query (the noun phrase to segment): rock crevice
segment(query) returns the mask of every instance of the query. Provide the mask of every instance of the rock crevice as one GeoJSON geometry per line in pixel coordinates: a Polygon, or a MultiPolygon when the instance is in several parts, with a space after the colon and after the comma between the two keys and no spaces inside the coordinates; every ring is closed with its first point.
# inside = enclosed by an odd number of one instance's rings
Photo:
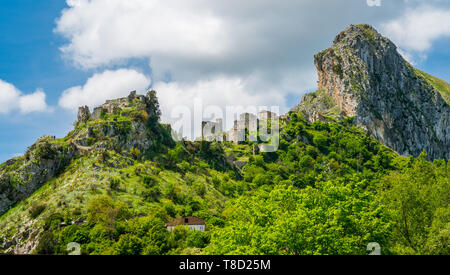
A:
{"type": "MultiPolygon", "coordinates": [[[[351,25],[335,38],[332,47],[317,54],[314,59],[318,72],[319,81],[318,88],[330,96],[345,116],[354,117],[354,123],[368,131],[373,137],[404,156],[418,156],[423,150],[432,158],[448,159],[450,151],[450,108],[439,91],[418,74],[416,70],[398,53],[397,48],[390,40],[382,36],[372,27],[368,25],[351,25]]],[[[316,116],[307,116],[310,121],[320,119],[316,116]]],[[[320,110],[321,106],[314,106],[320,110]]]]}

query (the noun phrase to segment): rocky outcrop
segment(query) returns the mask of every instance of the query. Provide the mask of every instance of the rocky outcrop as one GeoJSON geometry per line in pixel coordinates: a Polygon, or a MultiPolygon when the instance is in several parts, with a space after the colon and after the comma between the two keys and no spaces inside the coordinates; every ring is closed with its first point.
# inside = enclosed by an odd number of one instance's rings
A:
{"type": "Polygon", "coordinates": [[[90,117],[90,111],[88,106],[81,106],[83,107],[79,107],[78,115],[77,116],[77,120],[76,124],[79,124],[84,123],[88,121],[90,117]]]}
{"type": "Polygon", "coordinates": [[[41,226],[36,226],[36,220],[28,218],[25,218],[25,220],[21,220],[21,227],[18,227],[14,235],[9,238],[0,238],[0,251],[8,256],[9,254],[22,255],[30,254],[35,250],[39,243],[39,237],[42,230],[41,226]]]}
{"type": "MultiPolygon", "coordinates": [[[[402,155],[408,156],[417,156],[424,150],[432,158],[448,159],[450,151],[450,108],[438,90],[416,73],[415,69],[398,53],[395,45],[388,39],[380,35],[375,29],[368,25],[351,25],[336,37],[333,46],[317,54],[315,60],[319,78],[319,90],[325,91],[333,100],[345,116],[354,117],[354,123],[368,131],[373,137],[402,155]]],[[[317,120],[316,116],[309,116],[310,120],[317,120]]]]}
{"type": "Polygon", "coordinates": [[[127,153],[134,156],[149,151],[157,141],[164,145],[173,142],[170,138],[170,127],[158,123],[160,112],[155,90],[148,92],[146,96],[138,95],[134,91],[127,97],[108,101],[104,104],[94,109],[92,114],[87,106],[80,107],[74,129],[65,139],[57,139],[53,136],[42,137],[30,147],[25,155],[8,161],[0,165],[0,215],[4,213],[14,205],[32,194],[46,182],[64,169],[75,156],[95,151],[115,150],[119,153],[127,153]]]}
{"type": "Polygon", "coordinates": [[[79,125],[87,122],[90,120],[98,120],[108,114],[111,115],[117,114],[128,108],[138,109],[140,111],[145,110],[149,116],[155,117],[155,120],[159,120],[160,113],[159,108],[156,98],[156,92],[152,90],[148,92],[146,96],[141,95],[137,95],[135,91],[130,92],[129,96],[122,98],[115,99],[111,100],[107,100],[106,103],[94,108],[93,112],[91,114],[88,106],[79,107],[77,118],[75,125],[79,125]]]}
{"type": "Polygon", "coordinates": [[[307,94],[302,97],[300,104],[291,109],[291,111],[298,112],[302,113],[307,121],[337,121],[343,117],[342,111],[330,95],[323,90],[317,90],[316,92],[307,94]]]}
{"type": "Polygon", "coordinates": [[[80,148],[116,150],[117,152],[128,151],[134,148],[138,148],[140,152],[144,152],[150,149],[160,134],[160,126],[158,122],[160,113],[155,91],[149,91],[146,96],[136,94],[136,91],[132,91],[129,96],[122,98],[111,100],[107,100],[106,103],[95,108],[91,115],[86,106],[79,109],[78,121],[74,124],[78,126],[72,134],[72,141],[80,148]]]}
{"type": "Polygon", "coordinates": [[[71,144],[64,145],[53,143],[55,141],[54,137],[43,137],[30,147],[25,155],[8,161],[0,167],[0,215],[7,211],[11,207],[18,202],[30,196],[47,181],[62,171],[63,168],[70,163],[71,159],[79,152],[77,148],[71,144]]]}

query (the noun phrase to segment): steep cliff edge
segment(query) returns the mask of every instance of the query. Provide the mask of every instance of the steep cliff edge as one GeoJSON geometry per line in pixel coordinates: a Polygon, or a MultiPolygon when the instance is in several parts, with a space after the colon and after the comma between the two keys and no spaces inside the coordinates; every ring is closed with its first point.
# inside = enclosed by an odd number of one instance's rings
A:
{"type": "Polygon", "coordinates": [[[68,134],[65,138],[57,139],[53,136],[48,136],[38,139],[35,144],[29,147],[25,155],[10,160],[0,165],[0,216],[17,203],[30,196],[46,182],[60,173],[75,159],[83,154],[87,154],[94,151],[100,153],[112,150],[118,153],[135,157],[150,154],[162,145],[169,145],[173,142],[170,136],[170,126],[159,124],[160,111],[155,91],[149,91],[146,96],[138,95],[133,91],[128,97],[108,101],[104,104],[94,109],[92,114],[87,106],[80,107],[78,114],[78,119],[75,123],[75,129],[68,134]]]}
{"type": "MultiPolygon", "coordinates": [[[[353,118],[356,125],[368,131],[373,137],[402,155],[409,155],[418,156],[424,149],[431,158],[448,159],[450,151],[450,107],[447,102],[449,98],[449,85],[444,81],[440,80],[413,68],[397,51],[396,46],[388,39],[382,36],[372,27],[368,25],[351,25],[336,37],[331,47],[315,55],[315,64],[317,68],[319,78],[318,87],[319,91],[325,91],[325,95],[332,98],[335,103],[326,105],[308,102],[308,95],[304,97],[301,104],[295,110],[303,111],[307,119],[312,121],[324,118],[316,115],[309,115],[328,111],[332,108],[337,109],[332,112],[353,118]]],[[[316,99],[315,103],[325,101],[316,99]]]]}
{"type": "Polygon", "coordinates": [[[55,138],[50,136],[40,138],[37,142],[30,147],[25,155],[10,160],[0,165],[0,215],[7,211],[10,207],[34,193],[44,183],[57,174],[67,165],[69,164],[72,158],[79,154],[78,149],[72,144],[54,144],[55,138]]]}

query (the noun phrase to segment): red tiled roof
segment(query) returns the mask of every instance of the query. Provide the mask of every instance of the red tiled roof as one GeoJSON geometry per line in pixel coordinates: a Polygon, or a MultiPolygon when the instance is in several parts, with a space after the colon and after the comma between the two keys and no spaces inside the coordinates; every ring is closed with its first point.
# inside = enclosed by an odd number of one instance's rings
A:
{"type": "Polygon", "coordinates": [[[176,219],[173,221],[165,224],[166,228],[168,226],[187,225],[205,225],[205,220],[203,219],[191,216],[187,216],[189,217],[185,217],[177,219],[176,219]]]}

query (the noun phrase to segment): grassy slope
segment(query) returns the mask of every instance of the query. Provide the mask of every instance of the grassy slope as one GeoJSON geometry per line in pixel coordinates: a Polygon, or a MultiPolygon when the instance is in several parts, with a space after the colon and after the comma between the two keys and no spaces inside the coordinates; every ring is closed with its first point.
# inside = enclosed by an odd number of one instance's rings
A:
{"type": "MultiPolygon", "coordinates": [[[[175,166],[180,168],[166,168],[161,165],[161,160],[151,161],[141,161],[109,151],[106,158],[100,153],[93,153],[74,159],[61,175],[49,181],[31,196],[18,204],[9,211],[0,217],[0,235],[10,239],[15,233],[18,225],[24,230],[23,225],[28,224],[33,227],[44,227],[45,219],[55,213],[61,213],[69,223],[86,217],[87,204],[86,197],[91,201],[96,197],[103,194],[109,196],[115,201],[120,201],[126,203],[132,211],[132,216],[149,215],[159,209],[164,209],[171,216],[193,215],[206,218],[208,224],[210,218],[220,217],[225,206],[225,201],[251,190],[256,186],[251,173],[247,176],[247,180],[236,179],[234,170],[214,169],[214,166],[201,158],[198,153],[190,163],[179,159],[175,166]],[[155,181],[152,185],[157,187],[161,192],[157,199],[147,197],[146,192],[148,188],[144,182],[145,176],[152,177],[155,181]],[[46,208],[36,217],[32,217],[30,210],[38,205],[42,205],[46,208]],[[120,183],[114,188],[110,185],[113,179],[118,179],[120,183]],[[192,205],[197,205],[195,210],[192,205]]],[[[233,156],[233,160],[248,162],[253,154],[252,145],[248,144],[240,145],[234,145],[227,143],[222,145],[225,156],[233,156]]],[[[307,126],[310,137],[317,135],[330,135],[326,131],[307,126]]],[[[299,149],[305,150],[301,141],[299,149]]]]}
{"type": "MultiPolygon", "coordinates": [[[[49,181],[31,196],[0,217],[0,238],[11,238],[16,232],[17,225],[22,231],[28,227],[41,228],[45,223],[45,219],[55,213],[61,213],[69,223],[86,217],[86,195],[90,201],[103,194],[109,196],[115,201],[126,203],[134,216],[147,215],[163,210],[171,217],[187,215],[195,215],[206,219],[209,234],[213,235],[215,231],[214,219],[222,219],[229,227],[227,215],[234,210],[233,200],[249,197],[259,189],[271,188],[275,185],[293,183],[296,190],[332,180],[356,178],[364,182],[368,181],[372,187],[378,184],[380,178],[390,171],[402,166],[396,163],[406,163],[407,159],[398,156],[390,150],[376,141],[364,135],[360,129],[351,126],[345,120],[339,123],[308,123],[302,119],[300,114],[288,116],[288,121],[284,124],[280,150],[276,153],[268,154],[260,154],[259,158],[253,155],[252,144],[247,144],[235,146],[229,143],[210,145],[222,147],[222,152],[218,154],[223,157],[233,156],[234,160],[249,162],[239,173],[229,168],[223,169],[215,160],[207,158],[219,151],[202,150],[200,143],[190,144],[189,156],[178,157],[174,160],[168,160],[174,150],[162,154],[151,160],[146,160],[109,151],[106,156],[95,152],[74,159],[61,175],[49,181]],[[160,194],[155,197],[148,197],[149,186],[145,182],[146,177],[153,178],[152,187],[160,190],[160,194]],[[37,205],[44,205],[45,209],[34,218],[29,211],[37,205]],[[120,182],[117,186],[110,185],[113,180],[120,182]]],[[[109,253],[109,250],[102,251],[100,246],[94,249],[86,253],[109,253]]],[[[80,225],[88,231],[93,231],[93,225],[80,225]]],[[[90,243],[82,244],[85,252],[90,243]]],[[[123,233],[118,233],[116,241],[120,239],[123,233]]],[[[55,229],[54,234],[62,233],[55,229]]]]}
{"type": "Polygon", "coordinates": [[[207,168],[203,173],[181,172],[158,168],[156,163],[149,161],[141,162],[109,152],[109,158],[106,162],[99,160],[100,154],[92,154],[75,159],[70,166],[66,168],[65,172],[45,184],[30,197],[21,202],[0,217],[0,235],[7,238],[12,237],[16,232],[16,227],[20,225],[22,232],[24,224],[31,224],[35,227],[43,227],[46,218],[55,213],[60,213],[65,217],[68,223],[86,217],[87,203],[87,196],[91,201],[96,197],[103,194],[109,196],[115,201],[125,202],[133,211],[132,215],[148,215],[162,206],[173,209],[175,213],[180,214],[186,211],[184,203],[185,197],[200,202],[202,213],[192,210],[190,214],[205,217],[211,215],[217,215],[223,207],[225,199],[224,195],[215,189],[210,180],[212,176],[223,177],[227,174],[207,168]],[[144,176],[154,176],[155,181],[152,185],[158,187],[162,192],[160,198],[155,200],[146,198],[145,192],[148,188],[143,181],[144,176]],[[35,218],[31,217],[30,210],[37,205],[44,205],[45,209],[35,218]],[[113,189],[110,184],[112,178],[120,180],[120,184],[113,189]],[[167,195],[173,190],[174,195],[167,195]]]}
{"type": "Polygon", "coordinates": [[[418,69],[414,69],[417,74],[423,78],[431,85],[440,92],[444,100],[449,104],[450,104],[450,84],[447,82],[431,75],[422,71],[418,69]]]}
{"type": "Polygon", "coordinates": [[[324,90],[317,90],[317,91],[305,95],[302,103],[292,108],[292,111],[297,112],[312,112],[315,108],[320,115],[327,119],[331,121],[337,121],[341,112],[340,108],[334,101],[331,96],[327,94],[324,90]]]}

